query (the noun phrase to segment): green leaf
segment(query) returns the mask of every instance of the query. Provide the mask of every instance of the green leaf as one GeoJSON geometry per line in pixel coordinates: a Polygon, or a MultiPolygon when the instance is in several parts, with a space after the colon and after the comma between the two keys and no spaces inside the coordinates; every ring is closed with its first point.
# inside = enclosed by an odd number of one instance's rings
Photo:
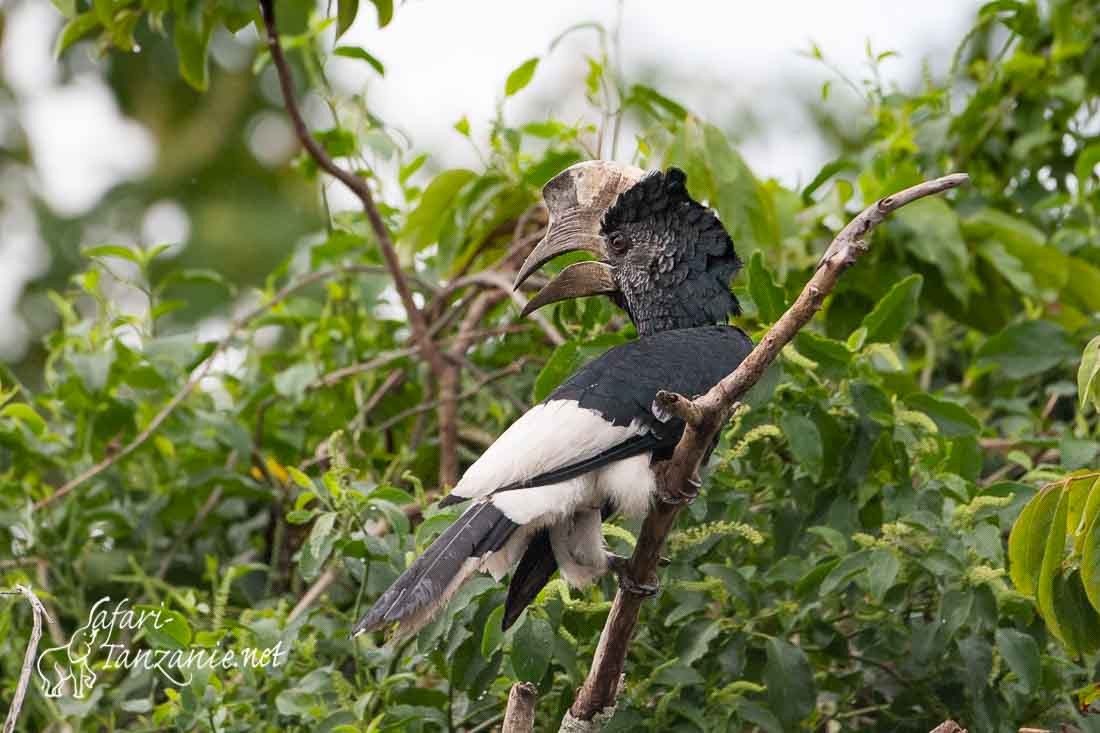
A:
{"type": "Polygon", "coordinates": [[[384,76],[385,72],[385,68],[381,61],[361,47],[353,46],[340,46],[335,48],[333,53],[338,56],[365,61],[367,63],[376,70],[379,75],[384,76]]]}
{"type": "Polygon", "coordinates": [[[554,633],[548,621],[532,614],[528,613],[526,620],[516,631],[512,641],[511,658],[512,666],[519,680],[536,683],[545,675],[552,653],[554,633]]]}
{"type": "Polygon", "coordinates": [[[794,728],[814,710],[816,699],[816,693],[812,670],[807,658],[801,649],[777,638],[770,638],[766,644],[766,660],[763,677],[767,688],[768,705],[788,730],[794,728]]]}
{"type": "Polygon", "coordinates": [[[1009,253],[1002,243],[991,239],[981,244],[978,249],[978,253],[996,269],[999,274],[1003,277],[1017,290],[1021,293],[1032,297],[1038,297],[1040,293],[1034,278],[1024,267],[1020,259],[1009,253]]]}
{"type": "Polygon", "coordinates": [[[379,28],[387,26],[392,20],[394,12],[393,0],[371,0],[377,11],[379,28]]]}
{"type": "Polygon", "coordinates": [[[1100,143],[1094,142],[1084,148],[1078,156],[1074,169],[1079,189],[1083,193],[1088,190],[1095,188],[1094,181],[1094,170],[1100,162],[1100,143]]]}
{"type": "Polygon", "coordinates": [[[809,206],[813,203],[812,196],[822,185],[839,173],[846,172],[859,172],[860,166],[854,161],[847,158],[841,158],[825,164],[811,182],[801,191],[801,197],[804,205],[809,206]]]}
{"type": "Polygon", "coordinates": [[[411,244],[415,252],[437,241],[448,217],[452,215],[453,204],[460,191],[478,176],[473,171],[465,169],[451,169],[438,174],[425,189],[416,208],[408,216],[400,236],[411,244]]]}
{"type": "Polygon", "coordinates": [[[529,84],[533,77],[539,62],[539,57],[532,57],[521,64],[508,74],[505,86],[505,96],[509,97],[519,92],[529,84]]]}
{"type": "Polygon", "coordinates": [[[1076,351],[1063,328],[1055,323],[1043,320],[1032,320],[1010,325],[987,340],[978,351],[978,366],[999,370],[1010,379],[1021,379],[1039,374],[1076,356],[1076,351]]]}
{"type": "Polygon", "coordinates": [[[426,519],[417,526],[414,539],[417,548],[426,548],[429,542],[451,525],[462,513],[458,511],[442,511],[426,519]]]}
{"type": "Polygon", "coordinates": [[[316,578],[324,564],[330,555],[338,537],[335,527],[338,516],[335,512],[326,512],[317,516],[307,541],[299,553],[298,562],[299,571],[306,580],[312,580],[316,578]]]}
{"type": "Polygon", "coordinates": [[[498,605],[489,615],[485,623],[481,640],[481,653],[483,658],[490,659],[499,647],[503,639],[504,633],[501,628],[505,609],[504,605],[498,605]]]}
{"type": "Polygon", "coordinates": [[[852,354],[845,343],[823,336],[809,330],[804,330],[796,335],[794,344],[799,353],[815,362],[826,375],[839,378],[844,376],[851,363],[852,354]]]}
{"type": "Polygon", "coordinates": [[[1100,336],[1095,336],[1086,346],[1083,352],[1077,376],[1079,406],[1083,408],[1087,399],[1091,400],[1095,409],[1100,410],[1100,382],[1096,382],[1096,377],[1100,370],[1100,336]]]}
{"type": "Polygon", "coordinates": [[[1087,597],[1079,570],[1075,569],[1067,571],[1059,566],[1054,581],[1051,608],[1057,615],[1057,626],[1060,632],[1060,637],[1073,655],[1091,654],[1100,648],[1100,618],[1087,597]]]}
{"type": "Polygon", "coordinates": [[[868,551],[860,550],[844,557],[832,569],[821,583],[818,593],[823,597],[830,596],[833,592],[844,588],[858,575],[867,571],[871,557],[868,551]]]}
{"type": "Polygon", "coordinates": [[[175,16],[174,43],[177,51],[180,73],[184,80],[197,91],[205,92],[209,84],[208,46],[213,26],[205,17],[198,5],[193,10],[175,16]]]}
{"type": "MultiPolygon", "coordinates": [[[[1009,538],[1008,551],[1010,577],[1017,590],[1028,596],[1036,596],[1047,538],[1061,492],[1056,485],[1044,489],[1027,503],[1012,527],[1009,538]]],[[[1062,531],[1064,536],[1064,517],[1062,531]]]]}
{"type": "Polygon", "coordinates": [[[143,604],[136,604],[133,608],[138,620],[144,612],[146,621],[141,625],[146,639],[153,647],[173,649],[184,649],[190,645],[192,638],[192,630],[186,618],[180,613],[163,607],[143,604]]]}
{"type": "Polygon", "coordinates": [[[81,255],[88,258],[105,257],[112,257],[127,260],[139,265],[143,264],[143,260],[140,253],[130,248],[119,245],[113,245],[108,244],[89,247],[81,250],[81,255]]]}
{"type": "Polygon", "coordinates": [[[824,451],[820,433],[815,422],[808,417],[791,413],[783,415],[780,425],[782,431],[787,440],[794,457],[806,472],[815,480],[819,480],[824,466],[824,451]]]}
{"type": "Polygon", "coordinates": [[[318,375],[317,367],[309,362],[300,362],[275,375],[273,382],[275,389],[278,394],[296,399],[301,399],[309,385],[315,381],[318,375]]]}
{"type": "Polygon", "coordinates": [[[868,575],[869,591],[875,600],[881,602],[889,590],[894,584],[901,567],[900,562],[892,550],[881,548],[872,552],[868,569],[868,575]]]}
{"type": "Polygon", "coordinates": [[[918,274],[913,274],[896,283],[863,319],[862,326],[867,328],[866,343],[896,341],[917,314],[918,302],[924,278],[918,274]]]}
{"type": "Polygon", "coordinates": [[[1028,634],[1010,628],[998,628],[995,635],[998,649],[1008,665],[1009,669],[1016,675],[1025,691],[1030,693],[1038,689],[1041,673],[1039,648],[1033,637],[1028,634]]]}
{"type": "Polygon", "coordinates": [[[905,398],[905,402],[910,406],[928,415],[936,424],[939,430],[945,437],[952,438],[962,436],[975,435],[980,431],[981,425],[975,416],[967,409],[955,403],[935,397],[926,393],[915,393],[905,398]]]}
{"type": "Polygon", "coordinates": [[[1082,535],[1082,550],[1080,566],[1082,585],[1088,599],[1095,611],[1100,614],[1100,487],[1094,486],[1085,507],[1082,519],[1085,526],[1085,530],[1082,535]]]}
{"type": "Polygon", "coordinates": [[[937,198],[926,198],[915,202],[895,212],[894,216],[902,229],[907,232],[906,243],[909,252],[919,259],[939,269],[946,289],[964,306],[969,296],[968,278],[970,271],[970,261],[969,252],[961,232],[958,217],[946,202],[937,198]]]}
{"type": "Polygon", "coordinates": [[[357,15],[359,7],[359,0],[337,0],[337,23],[336,38],[339,39],[352,25],[357,15]]]}
{"type": "Polygon", "coordinates": [[[5,406],[0,412],[0,417],[12,419],[17,421],[24,425],[36,436],[40,436],[47,430],[47,425],[45,421],[30,405],[23,403],[13,403],[5,406]]]}
{"type": "Polygon", "coordinates": [[[1055,607],[1055,578],[1061,576],[1062,562],[1064,558],[1066,538],[1066,525],[1068,506],[1068,493],[1058,488],[1058,501],[1045,540],[1042,562],[1040,566],[1038,580],[1036,587],[1036,597],[1040,613],[1051,632],[1065,643],[1068,641],[1064,631],[1059,625],[1057,611],[1055,607]]]}
{"type": "Polygon", "coordinates": [[[94,11],[89,10],[70,19],[61,30],[54,49],[54,56],[58,57],[75,43],[85,38],[100,26],[99,19],[94,11]]]}
{"type": "Polygon", "coordinates": [[[764,258],[762,252],[758,251],[753,253],[749,263],[748,274],[749,280],[748,285],[750,294],[757,307],[761,320],[766,323],[774,323],[783,313],[787,307],[785,294],[783,290],[774,280],[764,265],[764,258]]]}
{"type": "Polygon", "coordinates": [[[294,482],[299,487],[308,491],[314,490],[314,485],[311,479],[304,473],[295,467],[288,465],[284,467],[288,474],[294,482]]]}

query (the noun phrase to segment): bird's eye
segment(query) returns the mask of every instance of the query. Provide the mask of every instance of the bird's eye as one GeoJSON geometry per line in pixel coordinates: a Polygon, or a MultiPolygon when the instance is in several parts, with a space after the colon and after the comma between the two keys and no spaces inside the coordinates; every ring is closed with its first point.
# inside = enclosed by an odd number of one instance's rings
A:
{"type": "Polygon", "coordinates": [[[611,253],[620,256],[626,253],[630,247],[630,241],[622,232],[612,232],[608,237],[608,246],[611,253]]]}

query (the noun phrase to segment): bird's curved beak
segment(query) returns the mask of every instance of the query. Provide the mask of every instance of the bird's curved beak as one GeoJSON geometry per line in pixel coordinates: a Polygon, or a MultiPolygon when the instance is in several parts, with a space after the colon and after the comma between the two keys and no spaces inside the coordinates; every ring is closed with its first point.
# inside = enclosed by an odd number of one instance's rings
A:
{"type": "Polygon", "coordinates": [[[566,268],[536,294],[523,310],[524,316],[544,305],[565,299],[597,294],[610,294],[618,291],[600,231],[603,216],[619,195],[637,183],[645,174],[640,168],[598,160],[575,164],[550,180],[543,188],[543,195],[549,214],[547,234],[534,248],[518,272],[514,287],[518,289],[530,275],[552,259],[568,252],[584,250],[595,254],[602,261],[577,263],[566,268]]]}

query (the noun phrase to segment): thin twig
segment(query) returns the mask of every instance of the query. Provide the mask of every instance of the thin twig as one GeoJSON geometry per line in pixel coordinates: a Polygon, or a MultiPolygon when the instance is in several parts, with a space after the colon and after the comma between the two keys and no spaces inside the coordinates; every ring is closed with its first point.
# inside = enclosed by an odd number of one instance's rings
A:
{"type": "Polygon", "coordinates": [[[4,725],[3,733],[12,733],[15,728],[26,694],[37,653],[38,646],[42,635],[42,622],[44,618],[48,621],[49,617],[43,605],[29,586],[21,585],[16,585],[13,591],[0,592],[3,595],[23,595],[32,607],[33,624],[29,641],[24,657],[20,675],[4,725]]]}
{"type": "Polygon", "coordinates": [[[268,48],[278,75],[285,106],[298,140],[321,169],[341,182],[360,200],[408,318],[413,333],[422,346],[425,358],[432,364],[441,364],[438,352],[428,337],[428,328],[422,313],[415,303],[408,281],[402,268],[390,233],[376,205],[366,180],[338,166],[311,134],[303,118],[295,97],[291,71],[279,39],[275,15],[274,0],[258,0],[266,27],[268,48]]]}
{"type": "Polygon", "coordinates": [[[287,624],[293,621],[318,599],[338,577],[339,573],[334,564],[329,564],[289,613],[287,617],[287,624]]]}
{"type": "MultiPolygon", "coordinates": [[[[888,214],[915,200],[959,186],[968,179],[963,173],[928,181],[882,199],[862,211],[834,238],[802,293],[740,365],[704,395],[693,400],[678,400],[666,395],[662,400],[689,421],[671,459],[656,466],[659,481],[658,500],[645,519],[626,573],[634,586],[654,582],[663,544],[682,506],[697,495],[698,470],[713,440],[730,415],[738,398],[757,382],[784,346],[811,320],[842,274],[867,247],[865,238],[888,214]],[[690,410],[682,402],[691,402],[690,410]]],[[[578,692],[566,720],[590,720],[615,705],[629,645],[644,596],[619,588],[602,632],[589,674],[578,692]]]]}

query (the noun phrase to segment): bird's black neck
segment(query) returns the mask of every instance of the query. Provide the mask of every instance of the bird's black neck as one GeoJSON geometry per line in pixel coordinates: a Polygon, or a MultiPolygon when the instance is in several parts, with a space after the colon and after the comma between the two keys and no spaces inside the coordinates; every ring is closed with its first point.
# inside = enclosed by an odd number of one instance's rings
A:
{"type": "Polygon", "coordinates": [[[725,322],[724,318],[720,319],[691,301],[687,301],[671,292],[666,294],[658,294],[650,293],[645,302],[634,306],[626,302],[626,310],[634,323],[639,336],[644,336],[663,331],[712,325],[719,322],[725,322]]]}

